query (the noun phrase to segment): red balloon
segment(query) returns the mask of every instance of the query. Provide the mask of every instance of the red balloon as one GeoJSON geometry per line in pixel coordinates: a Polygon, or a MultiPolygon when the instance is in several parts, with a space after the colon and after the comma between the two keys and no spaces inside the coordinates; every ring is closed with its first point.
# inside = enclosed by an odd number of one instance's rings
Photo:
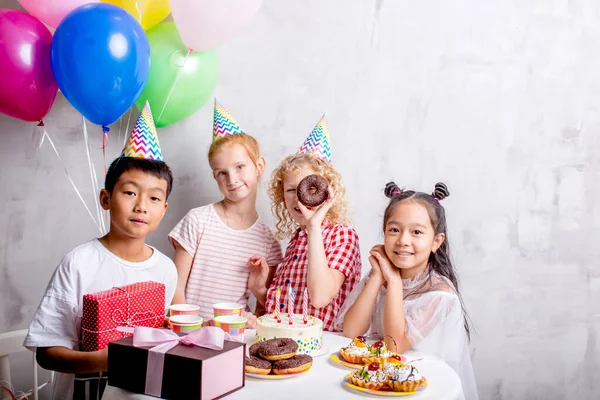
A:
{"type": "Polygon", "coordinates": [[[0,112],[25,121],[39,121],[48,113],[55,99],[58,89],[51,69],[50,50],[52,35],[48,29],[36,18],[26,13],[17,10],[7,9],[0,9],[0,112]]]}

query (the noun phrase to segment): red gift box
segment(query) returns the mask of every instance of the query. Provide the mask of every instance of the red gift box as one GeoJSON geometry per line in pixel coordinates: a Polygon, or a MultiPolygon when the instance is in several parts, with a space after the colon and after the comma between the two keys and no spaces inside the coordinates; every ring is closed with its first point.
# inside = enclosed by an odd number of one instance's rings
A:
{"type": "Polygon", "coordinates": [[[95,351],[104,349],[109,342],[123,338],[132,334],[117,330],[118,327],[131,327],[142,326],[154,328],[162,327],[164,323],[165,307],[165,285],[157,282],[147,281],[114,288],[106,291],[83,295],[83,312],[81,330],[81,351],[95,351]]]}

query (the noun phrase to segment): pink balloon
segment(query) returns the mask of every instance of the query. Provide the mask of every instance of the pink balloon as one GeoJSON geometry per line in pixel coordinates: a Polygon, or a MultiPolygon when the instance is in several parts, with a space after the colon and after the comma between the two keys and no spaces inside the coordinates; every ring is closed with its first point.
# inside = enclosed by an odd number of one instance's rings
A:
{"type": "Polygon", "coordinates": [[[48,113],[55,99],[58,89],[51,69],[50,50],[52,36],[48,28],[34,17],[21,11],[10,9],[0,9],[0,112],[27,121],[39,121],[48,113]]]}
{"type": "Polygon", "coordinates": [[[172,15],[182,40],[187,47],[195,51],[203,51],[213,48],[231,38],[247,25],[259,9],[263,0],[171,0],[170,3],[172,15]]]}
{"type": "Polygon", "coordinates": [[[72,10],[84,4],[93,3],[98,3],[100,0],[18,0],[23,8],[44,23],[54,28],[56,28],[64,17],[72,10]]]}

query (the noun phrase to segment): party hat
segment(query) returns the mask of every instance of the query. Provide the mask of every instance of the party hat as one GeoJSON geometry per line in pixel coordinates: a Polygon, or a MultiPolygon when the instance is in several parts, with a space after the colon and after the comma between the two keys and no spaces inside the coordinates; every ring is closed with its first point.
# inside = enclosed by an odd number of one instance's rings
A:
{"type": "Polygon", "coordinates": [[[324,160],[331,162],[331,151],[329,135],[329,129],[326,118],[326,113],[325,113],[314,128],[301,147],[298,153],[302,154],[311,153],[324,160]]]}
{"type": "Polygon", "coordinates": [[[143,158],[160,161],[163,161],[163,158],[153,118],[148,101],[147,101],[139,115],[122,152],[121,157],[130,157],[143,158]]]}
{"type": "Polygon", "coordinates": [[[243,133],[243,131],[234,119],[226,108],[220,103],[215,98],[214,107],[213,134],[213,142],[221,138],[236,134],[243,133]]]}

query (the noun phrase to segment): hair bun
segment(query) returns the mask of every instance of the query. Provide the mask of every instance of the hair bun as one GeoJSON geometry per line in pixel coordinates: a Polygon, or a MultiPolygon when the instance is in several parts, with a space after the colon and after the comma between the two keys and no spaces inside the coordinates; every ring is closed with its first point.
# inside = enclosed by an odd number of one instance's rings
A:
{"type": "Polygon", "coordinates": [[[450,195],[450,193],[447,187],[444,183],[439,182],[435,184],[435,186],[434,190],[432,194],[433,197],[440,201],[444,199],[450,195]]]}
{"type": "Polygon", "coordinates": [[[395,196],[399,195],[403,192],[402,191],[394,182],[388,182],[385,187],[384,192],[384,193],[387,198],[391,198],[395,196]]]}

